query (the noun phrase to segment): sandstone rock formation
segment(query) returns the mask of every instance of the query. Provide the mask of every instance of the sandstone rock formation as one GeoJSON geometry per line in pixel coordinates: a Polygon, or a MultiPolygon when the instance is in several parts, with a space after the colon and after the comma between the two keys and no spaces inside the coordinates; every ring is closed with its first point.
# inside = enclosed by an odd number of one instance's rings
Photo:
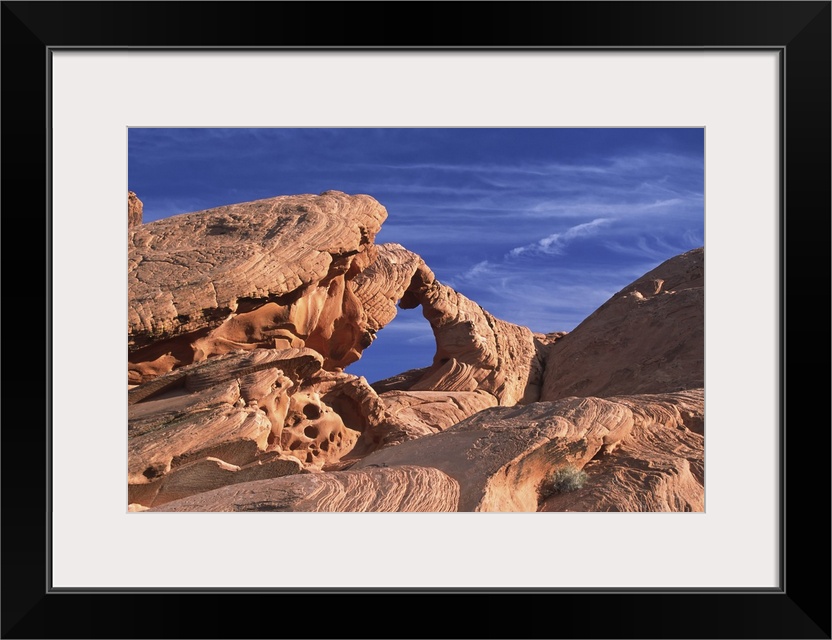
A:
{"type": "Polygon", "coordinates": [[[338,459],[354,447],[359,433],[345,426],[340,416],[322,402],[318,391],[304,391],[304,386],[320,368],[321,356],[310,349],[242,351],[215,358],[208,362],[189,365],[134,388],[128,394],[129,477],[131,485],[158,481],[176,466],[190,461],[213,456],[237,466],[257,462],[261,452],[285,451],[302,462],[318,467],[329,461],[338,459]],[[288,394],[295,387],[301,387],[299,392],[288,394]]]}
{"type": "Polygon", "coordinates": [[[457,511],[459,488],[455,481],[437,469],[412,466],[399,466],[391,468],[378,468],[359,471],[345,471],[320,474],[306,474],[234,485],[179,500],[151,510],[184,512],[249,511],[357,512],[442,512],[457,511]]]}
{"type": "Polygon", "coordinates": [[[436,342],[436,352],[432,365],[402,384],[386,386],[386,390],[433,391],[462,392],[480,390],[490,393],[502,404],[511,405],[523,400],[532,375],[541,373],[535,366],[537,354],[534,335],[529,329],[497,319],[474,302],[438,281],[422,260],[399,245],[383,245],[379,251],[379,258],[357,282],[358,286],[370,289],[369,281],[384,279],[390,272],[407,276],[407,287],[396,292],[400,299],[399,306],[405,309],[421,306],[423,314],[432,327],[436,342]]]}
{"type": "MultiPolygon", "coordinates": [[[[459,511],[536,511],[541,506],[538,490],[545,477],[561,467],[571,465],[581,469],[594,460],[603,460],[599,468],[608,469],[607,460],[622,460],[625,452],[642,452],[646,457],[643,468],[634,465],[628,469],[628,483],[622,486],[610,482],[619,501],[595,499],[603,508],[570,510],[612,510],[606,507],[616,504],[634,507],[620,510],[671,510],[666,508],[644,509],[644,496],[639,495],[639,481],[672,483],[675,475],[684,475],[686,499],[695,510],[703,510],[702,434],[702,390],[676,394],[618,397],[609,399],[572,397],[553,402],[540,402],[525,406],[489,408],[478,413],[437,435],[422,438],[368,455],[352,468],[359,469],[375,466],[419,465],[436,467],[460,484],[459,511]],[[641,441],[652,445],[649,456],[640,445],[641,441]],[[686,447],[684,455],[673,454],[682,444],[686,447]],[[662,447],[665,441],[672,442],[673,449],[662,447]],[[661,459],[663,466],[651,464],[661,459]]],[[[666,507],[657,497],[649,506],[666,507]]],[[[578,495],[585,495],[595,485],[591,483],[578,495]]]]}
{"type": "Polygon", "coordinates": [[[387,427],[383,442],[384,445],[397,444],[405,441],[445,430],[481,410],[498,404],[497,397],[482,391],[461,391],[457,392],[435,391],[389,391],[380,395],[386,413],[387,427]]]}
{"type": "Polygon", "coordinates": [[[625,393],[661,393],[704,386],[704,250],[699,248],[670,259],[623,289],[600,307],[569,334],[553,345],[547,356],[541,400],[553,400],[572,395],[605,397],[625,393]]]}
{"type": "Polygon", "coordinates": [[[338,192],[327,192],[318,196],[285,196],[177,216],[131,229],[128,259],[129,296],[128,339],[133,384],[160,371],[160,359],[167,358],[162,369],[201,361],[240,349],[312,347],[325,357],[325,369],[341,368],[358,359],[361,350],[370,344],[357,299],[344,284],[361,270],[371,256],[365,255],[387,214],[385,208],[368,196],[351,196],[338,192]]]}
{"type": "Polygon", "coordinates": [[[592,460],[583,467],[588,479],[579,490],[547,496],[540,511],[573,511],[596,512],[618,511],[663,512],[669,511],[696,512],[704,511],[704,470],[703,389],[669,394],[615,397],[608,399],[628,407],[634,415],[634,425],[627,438],[605,456],[592,460]]]}
{"type": "Polygon", "coordinates": [[[128,194],[128,227],[134,227],[142,224],[143,214],[143,204],[134,192],[130,191],[128,194]]]}
{"type": "Polygon", "coordinates": [[[703,510],[703,255],[700,249],[667,262],[620,292],[571,333],[538,334],[499,319],[438,280],[420,257],[397,244],[375,245],[373,240],[388,212],[372,198],[331,191],[319,195],[283,196],[140,224],[141,202],[130,192],[128,363],[128,499],[130,510],[207,511],[227,510],[368,511],[703,510]],[[372,384],[343,370],[367,349],[400,308],[420,307],[437,340],[433,364],[372,384]],[[566,466],[584,469],[589,481],[577,492],[551,496],[540,493],[547,476],[566,466]]]}

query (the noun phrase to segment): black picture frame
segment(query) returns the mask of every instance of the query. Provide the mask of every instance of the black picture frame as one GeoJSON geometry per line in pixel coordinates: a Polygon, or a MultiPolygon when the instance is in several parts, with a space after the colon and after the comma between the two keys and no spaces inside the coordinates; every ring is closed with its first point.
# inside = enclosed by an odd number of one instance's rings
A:
{"type": "MultiPolygon", "coordinates": [[[[2,634],[2,638],[297,637],[455,637],[688,638],[830,638],[830,461],[829,380],[808,363],[829,353],[830,231],[830,2],[659,2],[419,2],[413,3],[303,2],[2,2],[2,211],[6,320],[2,417],[2,634]],[[201,50],[217,48],[465,49],[469,50],[546,48],[611,49],[777,50],[781,61],[781,114],[780,327],[781,531],[780,584],[778,589],[582,590],[327,589],[274,592],[263,590],[120,590],[55,591],[51,586],[49,569],[50,495],[51,477],[50,439],[52,386],[61,384],[50,376],[51,296],[51,218],[58,215],[50,201],[50,52],[64,48],[119,50],[132,47],[201,50]],[[28,306],[22,331],[13,318],[28,306]],[[400,620],[395,627],[386,626],[387,610],[400,620]],[[804,412],[821,400],[821,411],[804,412]]],[[[754,473],[753,461],[738,451],[738,473],[754,473]]]]}

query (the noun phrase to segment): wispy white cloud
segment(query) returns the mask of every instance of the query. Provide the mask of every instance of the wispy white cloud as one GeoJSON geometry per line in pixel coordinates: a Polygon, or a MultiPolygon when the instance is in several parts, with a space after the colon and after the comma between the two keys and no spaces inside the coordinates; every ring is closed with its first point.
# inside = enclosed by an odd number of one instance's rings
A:
{"type": "Polygon", "coordinates": [[[186,198],[180,199],[165,198],[161,199],[147,198],[142,199],[142,195],[138,194],[139,198],[143,200],[143,221],[148,222],[181,214],[200,211],[211,208],[217,205],[202,199],[190,199],[186,198]]]}
{"type": "MultiPolygon", "coordinates": [[[[393,182],[377,182],[363,185],[370,194],[388,193],[403,194],[411,194],[421,196],[437,195],[442,196],[453,196],[459,198],[467,198],[473,196],[487,196],[493,194],[492,190],[482,187],[478,188],[454,185],[445,185],[437,183],[393,182]]],[[[424,200],[413,204],[424,206],[424,200]]]]}
{"type": "Polygon", "coordinates": [[[551,176],[559,174],[573,174],[586,173],[601,174],[606,173],[609,169],[602,166],[553,163],[529,164],[524,165],[514,164],[483,164],[469,163],[459,164],[437,163],[401,163],[399,164],[367,164],[358,166],[373,167],[388,170],[452,172],[457,173],[469,173],[496,174],[502,176],[508,175],[551,176]]]}
{"type": "Polygon", "coordinates": [[[655,235],[635,235],[625,240],[608,240],[603,243],[606,248],[618,254],[632,256],[643,259],[648,259],[660,262],[702,244],[692,233],[685,233],[682,237],[682,242],[671,242],[655,235]]]}
{"type": "Polygon", "coordinates": [[[540,202],[528,211],[533,214],[543,213],[552,214],[567,214],[572,216],[605,214],[610,215],[628,215],[649,214],[656,210],[661,210],[685,203],[680,197],[660,200],[629,202],[614,202],[594,200],[580,202],[558,201],[548,201],[540,202]]]}
{"type": "MultiPolygon", "coordinates": [[[[377,243],[395,242],[415,251],[418,246],[420,252],[427,245],[436,248],[437,253],[442,253],[440,262],[446,262],[453,257],[453,253],[449,253],[448,245],[458,246],[461,250],[466,246],[488,246],[497,251],[506,243],[521,243],[528,237],[530,229],[521,227],[513,228],[495,224],[490,226],[482,223],[478,224],[455,220],[409,224],[384,225],[377,237],[377,243]]],[[[427,259],[432,257],[428,255],[423,257],[427,259]]]]}
{"type": "Polygon", "coordinates": [[[506,176],[562,177],[583,175],[594,176],[607,175],[624,176],[652,171],[657,167],[666,170],[692,169],[702,166],[701,159],[694,156],[682,155],[670,153],[638,153],[602,158],[593,163],[537,162],[504,164],[500,163],[454,163],[432,162],[396,163],[354,163],[351,168],[358,169],[371,168],[396,171],[429,171],[506,176]]]}
{"type": "Polygon", "coordinates": [[[480,277],[486,274],[492,270],[493,266],[489,261],[485,260],[480,262],[476,264],[470,269],[465,272],[464,277],[466,279],[470,279],[480,277]]]}
{"type": "Polygon", "coordinates": [[[477,275],[466,274],[453,283],[446,283],[477,302],[496,317],[528,327],[540,333],[562,330],[571,330],[602,304],[627,284],[656,266],[658,262],[642,261],[629,268],[612,270],[607,267],[587,267],[579,269],[549,265],[535,265],[528,262],[491,263],[477,275]]]}
{"type": "Polygon", "coordinates": [[[448,278],[441,279],[442,283],[454,289],[459,289],[464,283],[477,282],[491,279],[500,275],[500,267],[488,260],[484,260],[461,272],[448,278]]]}
{"type": "Polygon", "coordinates": [[[686,230],[683,235],[683,238],[686,245],[694,247],[704,246],[704,235],[703,231],[699,231],[695,232],[691,230],[686,230]]]}
{"type": "Polygon", "coordinates": [[[589,222],[576,225],[564,231],[554,233],[530,244],[514,248],[506,254],[505,258],[512,258],[531,253],[539,253],[553,255],[562,253],[567,244],[576,239],[597,234],[600,228],[612,222],[610,218],[598,218],[589,222]]]}
{"type": "Polygon", "coordinates": [[[560,198],[530,198],[526,195],[498,200],[494,199],[487,203],[474,200],[465,200],[455,203],[446,202],[440,207],[423,203],[401,202],[396,208],[397,212],[410,211],[417,212],[421,215],[428,216],[452,212],[455,218],[465,214],[480,218],[484,215],[509,215],[515,217],[525,217],[531,220],[537,220],[553,217],[572,218],[596,216],[600,214],[611,215],[651,215],[660,210],[687,204],[687,200],[681,198],[626,201],[622,198],[616,201],[614,194],[600,194],[604,196],[581,200],[560,198]]]}

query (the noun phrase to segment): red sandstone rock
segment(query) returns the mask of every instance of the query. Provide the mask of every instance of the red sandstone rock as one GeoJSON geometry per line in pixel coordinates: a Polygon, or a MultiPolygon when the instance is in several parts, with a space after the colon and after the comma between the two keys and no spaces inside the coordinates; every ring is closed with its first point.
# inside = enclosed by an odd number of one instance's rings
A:
{"type": "Polygon", "coordinates": [[[386,414],[386,419],[382,429],[383,435],[377,440],[378,448],[382,448],[441,431],[449,428],[483,409],[497,405],[497,399],[491,394],[481,391],[462,391],[458,392],[436,391],[393,391],[380,394],[386,414]]]}
{"type": "Polygon", "coordinates": [[[198,512],[232,511],[237,512],[264,511],[339,512],[440,512],[456,511],[459,492],[458,483],[437,469],[408,466],[398,466],[394,468],[376,468],[357,471],[305,474],[233,485],[168,503],[151,511],[198,512]]]}
{"type": "Polygon", "coordinates": [[[306,384],[320,367],[321,356],[310,349],[258,350],[233,353],[200,363],[192,364],[156,378],[129,391],[129,417],[128,428],[130,485],[143,484],[159,479],[178,465],[208,457],[215,457],[225,462],[242,466],[261,460],[263,452],[284,451],[306,465],[319,468],[330,462],[335,462],[352,449],[360,433],[347,427],[339,415],[321,400],[319,391],[306,384]]]}
{"type": "Polygon", "coordinates": [[[389,390],[467,392],[479,390],[492,394],[500,404],[511,405],[523,400],[532,401],[538,398],[526,396],[527,389],[540,384],[536,378],[541,375],[534,335],[529,329],[497,319],[474,302],[436,280],[433,273],[418,256],[398,245],[380,245],[378,260],[356,280],[357,297],[366,300],[369,307],[384,309],[377,316],[393,319],[391,301],[399,296],[401,308],[422,307],[423,314],[433,330],[436,341],[436,352],[431,366],[391,385],[389,381],[382,381],[376,388],[389,390]],[[373,283],[379,276],[386,282],[407,284],[406,288],[391,287],[379,294],[380,286],[373,283]],[[368,295],[360,289],[370,290],[373,295],[368,295]]]}
{"type": "Polygon", "coordinates": [[[128,227],[134,227],[142,224],[143,208],[143,204],[134,192],[130,191],[128,193],[128,227]]]}
{"type": "Polygon", "coordinates": [[[622,396],[613,398],[570,398],[515,407],[496,407],[483,410],[449,429],[370,454],[351,468],[358,470],[379,466],[417,465],[438,468],[460,484],[459,511],[535,511],[540,510],[703,511],[704,484],[702,426],[704,418],[702,389],[672,394],[622,396]],[[541,484],[553,471],[568,466],[589,471],[590,479],[582,490],[544,500],[540,493],[541,484]]]}
{"type": "Polygon", "coordinates": [[[583,487],[571,492],[555,494],[545,499],[540,511],[575,511],[596,512],[617,511],[662,512],[667,511],[704,512],[704,484],[703,389],[697,389],[671,394],[615,397],[609,399],[628,406],[636,419],[629,436],[614,450],[584,466],[587,478],[583,487]]]}
{"type": "Polygon", "coordinates": [[[338,192],[327,192],[318,196],[285,196],[166,218],[131,229],[128,262],[129,293],[128,342],[132,364],[156,361],[161,355],[172,354],[178,366],[240,349],[303,347],[307,343],[324,356],[326,368],[343,367],[357,359],[368,340],[360,319],[360,306],[345,281],[356,274],[356,256],[368,249],[386,216],[386,209],[369,196],[351,196],[338,192]]]}
{"type": "Polygon", "coordinates": [[[128,486],[128,499],[130,503],[147,507],[160,506],[169,502],[225,486],[258,480],[296,474],[301,472],[302,464],[296,457],[273,452],[265,454],[242,466],[230,464],[221,459],[209,456],[180,466],[160,479],[146,484],[132,484],[128,486]]]}
{"type": "Polygon", "coordinates": [[[592,314],[570,333],[556,342],[547,355],[541,400],[552,400],[573,395],[591,395],[605,397],[618,394],[671,392],[682,389],[702,388],[704,384],[704,250],[699,248],[670,259],[623,289],[592,314]]]}

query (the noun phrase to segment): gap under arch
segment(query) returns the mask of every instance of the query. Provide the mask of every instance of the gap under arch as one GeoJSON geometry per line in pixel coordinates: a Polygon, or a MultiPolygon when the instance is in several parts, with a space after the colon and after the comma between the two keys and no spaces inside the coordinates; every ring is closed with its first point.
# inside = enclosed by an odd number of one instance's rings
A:
{"type": "Polygon", "coordinates": [[[344,370],[348,373],[365,377],[370,384],[413,369],[427,367],[433,364],[433,360],[436,350],[436,343],[431,324],[424,318],[421,305],[411,309],[397,308],[397,316],[379,331],[373,343],[362,352],[361,359],[351,364],[344,370]]]}

